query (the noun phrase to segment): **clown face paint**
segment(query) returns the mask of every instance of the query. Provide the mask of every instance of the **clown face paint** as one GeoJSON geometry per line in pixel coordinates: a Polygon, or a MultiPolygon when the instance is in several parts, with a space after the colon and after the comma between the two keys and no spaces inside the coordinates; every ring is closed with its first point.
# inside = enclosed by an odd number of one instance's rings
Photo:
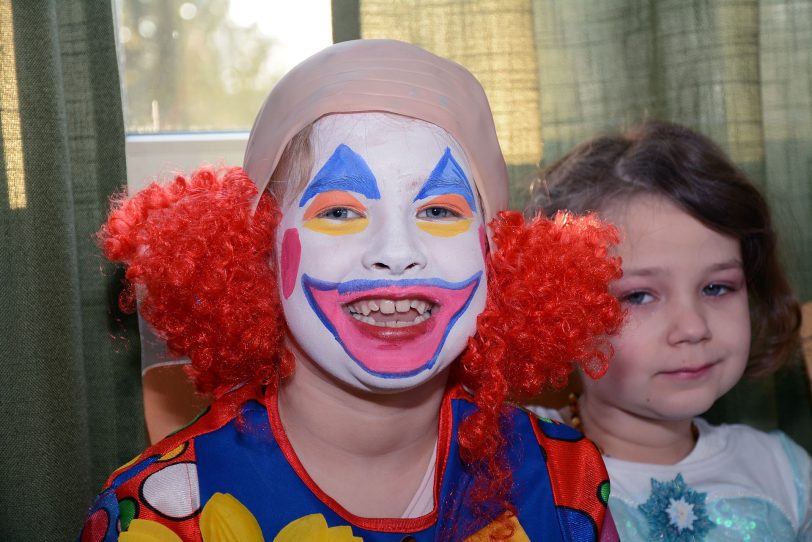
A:
{"type": "Polygon", "coordinates": [[[303,353],[328,373],[355,388],[370,391],[399,391],[425,383],[457,358],[475,330],[476,318],[485,306],[484,227],[466,156],[453,138],[442,129],[427,122],[386,113],[333,114],[315,122],[312,137],[315,161],[309,184],[284,207],[278,247],[284,312],[290,331],[303,353]]]}

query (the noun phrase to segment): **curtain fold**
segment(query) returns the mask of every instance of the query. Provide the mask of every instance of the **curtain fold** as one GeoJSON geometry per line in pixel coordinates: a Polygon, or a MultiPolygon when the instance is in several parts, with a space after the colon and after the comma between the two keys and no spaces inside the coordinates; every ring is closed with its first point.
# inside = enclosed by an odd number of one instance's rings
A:
{"type": "MultiPolygon", "coordinates": [[[[579,142],[602,132],[613,131],[653,117],[689,125],[718,142],[763,191],[770,202],[781,239],[782,256],[796,292],[803,301],[812,298],[812,64],[812,3],[790,0],[758,0],[682,1],[610,0],[606,2],[533,0],[539,73],[545,163],[551,163],[579,142]]],[[[801,360],[778,376],[762,380],[743,380],[705,415],[711,422],[743,422],[766,430],[781,429],[812,451],[812,404],[808,382],[801,360]]]]}
{"type": "MultiPolygon", "coordinates": [[[[533,14],[529,0],[439,0],[428,2],[421,0],[404,0],[394,3],[387,0],[358,0],[361,37],[397,39],[412,43],[462,64],[478,78],[488,95],[498,136],[512,179],[510,196],[511,206],[519,208],[527,198],[527,185],[542,155],[542,147],[539,102],[539,82],[534,40],[533,14]]],[[[345,0],[334,0],[332,6],[350,4],[345,0]]]]}
{"type": "Polygon", "coordinates": [[[141,409],[138,336],[132,319],[113,313],[120,279],[113,268],[103,262],[92,235],[105,218],[108,196],[125,183],[124,135],[111,3],[103,0],[0,1],[0,223],[3,227],[0,266],[2,306],[0,338],[0,431],[0,540],[60,540],[75,537],[90,501],[108,473],[139,451],[145,442],[141,409]]]}
{"type": "MultiPolygon", "coordinates": [[[[783,255],[794,288],[803,302],[812,299],[812,3],[805,0],[604,0],[508,0],[504,2],[448,0],[398,2],[395,6],[382,0],[359,0],[361,38],[394,38],[409,41],[465,64],[482,81],[497,117],[497,131],[511,171],[511,206],[521,209],[526,201],[528,178],[539,158],[550,164],[583,140],[652,118],[675,121],[689,126],[715,139],[752,178],[770,200],[781,238],[783,255]],[[535,158],[527,146],[536,148],[535,158]]],[[[765,380],[742,382],[714,406],[707,416],[712,422],[745,422],[765,430],[780,428],[812,452],[812,402],[804,367],[799,362],[781,375],[765,380]]]]}

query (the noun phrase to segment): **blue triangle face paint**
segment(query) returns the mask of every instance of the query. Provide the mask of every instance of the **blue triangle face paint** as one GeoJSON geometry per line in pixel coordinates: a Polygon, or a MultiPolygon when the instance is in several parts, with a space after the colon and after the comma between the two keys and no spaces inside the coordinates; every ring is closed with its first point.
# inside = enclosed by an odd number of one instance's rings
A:
{"type": "Polygon", "coordinates": [[[365,161],[360,155],[344,144],[340,144],[320,170],[315,175],[304,192],[299,202],[299,207],[303,207],[310,199],[322,192],[335,191],[346,191],[359,193],[370,199],[380,199],[380,194],[375,177],[365,161]]]}
{"type": "Polygon", "coordinates": [[[454,159],[449,148],[446,148],[444,153],[431,173],[420,191],[414,199],[416,201],[423,199],[427,197],[448,194],[458,194],[464,197],[473,212],[476,212],[475,198],[468,179],[458,162],[454,159]]]}

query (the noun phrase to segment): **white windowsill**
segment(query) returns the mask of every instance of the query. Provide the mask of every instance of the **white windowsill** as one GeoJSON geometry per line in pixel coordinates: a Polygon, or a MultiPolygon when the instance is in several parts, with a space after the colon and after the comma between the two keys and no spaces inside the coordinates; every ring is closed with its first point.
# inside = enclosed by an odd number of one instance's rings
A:
{"type": "Polygon", "coordinates": [[[201,165],[218,165],[237,166],[242,165],[244,151],[248,138],[248,132],[208,132],[203,133],[153,134],[132,134],[126,136],[126,148],[128,187],[131,194],[141,189],[153,181],[169,179],[177,173],[189,174],[201,165]]]}

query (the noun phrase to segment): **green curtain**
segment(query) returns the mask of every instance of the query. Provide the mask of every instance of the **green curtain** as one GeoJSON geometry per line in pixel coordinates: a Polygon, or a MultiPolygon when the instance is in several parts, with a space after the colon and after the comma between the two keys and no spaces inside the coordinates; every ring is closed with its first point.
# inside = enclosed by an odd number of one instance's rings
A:
{"type": "Polygon", "coordinates": [[[617,129],[647,118],[667,119],[688,125],[715,139],[767,194],[782,231],[788,269],[801,299],[812,300],[812,120],[812,4],[805,0],[738,0],[688,1],[608,0],[604,2],[533,0],[539,63],[545,161],[554,160],[577,143],[600,132],[617,129]]]}
{"type": "MultiPolygon", "coordinates": [[[[538,141],[541,164],[550,163],[582,141],[606,131],[615,131],[651,117],[683,123],[715,139],[767,194],[780,230],[783,254],[793,285],[803,301],[812,300],[812,3],[807,0],[466,0],[404,0],[395,4],[384,0],[333,0],[333,11],[349,16],[356,12],[360,26],[337,21],[336,39],[369,38],[395,38],[411,42],[465,64],[483,83],[495,113],[499,137],[511,171],[511,206],[522,209],[527,196],[528,172],[537,166],[519,147],[528,141],[538,141]],[[528,95],[529,85],[536,90],[536,104],[515,98],[528,95]]],[[[783,373],[767,380],[743,381],[706,414],[712,422],[746,422],[765,430],[780,428],[812,452],[812,404],[809,381],[799,362],[783,373]]]]}
{"type": "Polygon", "coordinates": [[[108,196],[125,183],[124,133],[111,2],[103,0],[0,0],[0,225],[3,229],[0,262],[0,361],[0,540],[69,540],[78,534],[84,515],[106,475],[143,448],[145,442],[141,406],[138,335],[129,318],[125,320],[113,311],[121,277],[102,261],[94,242],[94,232],[104,219],[108,196]]]}
{"type": "MultiPolygon", "coordinates": [[[[780,231],[784,260],[795,289],[803,302],[812,299],[812,4],[806,0],[747,0],[687,1],[609,0],[598,3],[587,0],[533,0],[539,70],[544,161],[552,162],[579,142],[601,132],[616,130],[648,118],[666,119],[688,125],[715,139],[756,182],[769,199],[780,231]]],[[[744,422],[766,430],[781,428],[812,452],[812,411],[809,382],[800,362],[770,380],[744,380],[713,407],[706,417],[715,422],[744,422]]]]}

